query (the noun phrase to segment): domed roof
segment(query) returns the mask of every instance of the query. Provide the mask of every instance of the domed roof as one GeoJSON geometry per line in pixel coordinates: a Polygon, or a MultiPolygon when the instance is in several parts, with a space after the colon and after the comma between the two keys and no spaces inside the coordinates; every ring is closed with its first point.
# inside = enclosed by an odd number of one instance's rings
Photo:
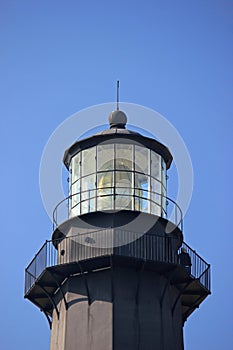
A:
{"type": "Polygon", "coordinates": [[[118,110],[114,110],[116,111],[112,111],[109,116],[108,119],[110,126],[110,128],[116,128],[114,127],[121,128],[125,128],[125,126],[127,122],[127,118],[126,114],[122,111],[118,110]]]}
{"type": "Polygon", "coordinates": [[[137,132],[132,131],[128,129],[126,129],[127,118],[126,114],[123,111],[117,110],[111,112],[108,118],[109,124],[110,124],[110,128],[101,131],[94,135],[107,135],[120,134],[124,135],[131,134],[139,135],[139,133],[137,132]]]}
{"type": "Polygon", "coordinates": [[[161,155],[165,161],[168,169],[172,161],[172,156],[170,152],[167,147],[162,144],[158,141],[149,137],[144,136],[137,132],[127,129],[126,130],[127,117],[125,113],[117,109],[110,113],[108,120],[109,120],[110,128],[99,132],[91,136],[81,140],[77,141],[66,150],[64,156],[63,161],[68,170],[73,156],[79,152],[83,150],[100,144],[105,141],[111,142],[111,140],[116,141],[114,138],[123,139],[129,143],[135,142],[142,145],[147,148],[152,150],[161,155]]]}

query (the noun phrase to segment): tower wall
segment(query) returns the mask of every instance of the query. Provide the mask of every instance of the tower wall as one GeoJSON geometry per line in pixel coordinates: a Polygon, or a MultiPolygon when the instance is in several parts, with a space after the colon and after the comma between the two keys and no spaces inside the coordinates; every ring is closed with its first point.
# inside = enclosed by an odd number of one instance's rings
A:
{"type": "Polygon", "coordinates": [[[66,294],[67,311],[63,299],[56,298],[59,311],[59,321],[55,312],[53,314],[53,321],[51,335],[51,350],[136,350],[183,350],[183,334],[181,304],[180,300],[172,310],[178,294],[176,287],[172,286],[166,278],[154,272],[141,269],[137,270],[130,267],[113,266],[115,267],[68,278],[63,288],[66,294]]]}

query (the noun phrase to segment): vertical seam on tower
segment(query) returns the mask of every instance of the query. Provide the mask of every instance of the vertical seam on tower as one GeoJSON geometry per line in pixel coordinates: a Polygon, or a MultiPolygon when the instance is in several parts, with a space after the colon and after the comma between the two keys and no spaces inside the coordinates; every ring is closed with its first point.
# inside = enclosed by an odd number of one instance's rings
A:
{"type": "Polygon", "coordinates": [[[136,310],[138,322],[138,347],[137,345],[138,350],[140,350],[140,346],[141,340],[140,341],[141,335],[141,329],[139,315],[139,292],[142,276],[142,274],[144,270],[146,262],[146,260],[143,260],[141,267],[138,273],[138,279],[135,302],[136,302],[136,310]]]}
{"type": "Polygon", "coordinates": [[[82,277],[83,278],[86,289],[88,301],[88,306],[92,305],[91,304],[90,292],[89,289],[87,280],[85,274],[84,275],[83,271],[80,261],[78,261],[78,264],[80,268],[80,272],[82,277]]]}

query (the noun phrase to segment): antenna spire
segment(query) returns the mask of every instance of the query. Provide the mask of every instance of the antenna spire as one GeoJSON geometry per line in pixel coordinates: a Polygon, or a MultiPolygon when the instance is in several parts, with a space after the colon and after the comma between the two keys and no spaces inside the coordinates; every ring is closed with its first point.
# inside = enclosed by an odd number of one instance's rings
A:
{"type": "Polygon", "coordinates": [[[119,80],[117,80],[117,110],[119,110],[119,80]]]}

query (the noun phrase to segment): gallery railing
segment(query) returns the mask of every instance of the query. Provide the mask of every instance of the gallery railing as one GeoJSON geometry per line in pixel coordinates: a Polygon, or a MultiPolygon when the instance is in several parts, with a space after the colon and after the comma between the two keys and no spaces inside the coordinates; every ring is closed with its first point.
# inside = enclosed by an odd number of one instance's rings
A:
{"type": "MultiPolygon", "coordinates": [[[[75,236],[67,237],[57,242],[58,250],[54,246],[54,240],[46,241],[25,270],[25,294],[29,291],[46,268],[89,259],[97,257],[114,255],[139,259],[146,261],[179,264],[179,257],[180,249],[175,249],[177,242],[176,238],[160,236],[153,234],[143,234],[115,229],[105,229],[75,236]]],[[[191,276],[199,280],[206,289],[210,290],[210,265],[203,260],[195,251],[190,248],[187,244],[183,243],[181,247],[185,248],[191,259],[192,264],[191,269],[191,276]]]]}
{"type": "Polygon", "coordinates": [[[156,215],[161,217],[166,218],[181,229],[182,232],[183,228],[183,219],[182,210],[176,202],[170,198],[160,193],[140,188],[122,187],[104,187],[80,191],[69,196],[58,203],[53,212],[53,229],[55,230],[61,223],[69,218],[90,212],[109,210],[130,210],[143,212],[156,215]]]}

